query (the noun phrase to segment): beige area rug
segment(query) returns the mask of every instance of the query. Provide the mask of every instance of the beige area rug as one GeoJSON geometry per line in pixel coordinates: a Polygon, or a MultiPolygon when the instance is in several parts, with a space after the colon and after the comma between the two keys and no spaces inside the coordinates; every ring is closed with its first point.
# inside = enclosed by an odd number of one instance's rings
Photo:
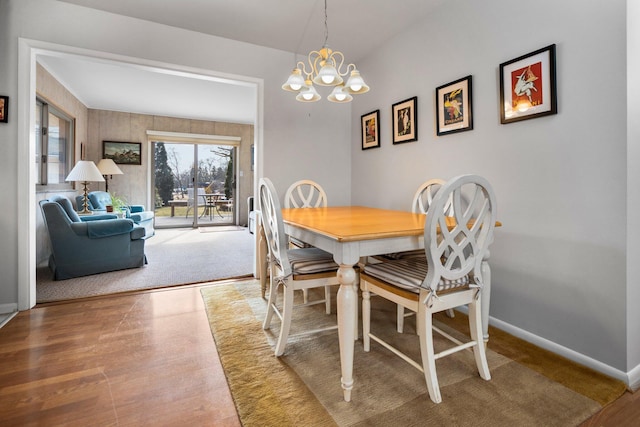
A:
{"type": "Polygon", "coordinates": [[[203,232],[198,229],[156,229],[156,234],[145,242],[145,252],[148,262],[144,267],[110,272],[59,281],[54,281],[50,270],[46,267],[37,269],[36,276],[37,303],[51,302],[146,289],[150,289],[250,276],[253,272],[254,235],[249,233],[247,228],[233,226],[214,231],[216,227],[202,228],[203,232]]]}
{"type": "MultiPolygon", "coordinates": [[[[203,288],[202,292],[212,332],[240,418],[244,426],[510,426],[575,426],[621,395],[625,389],[624,384],[582,367],[534,346],[524,346],[527,358],[538,359],[537,354],[544,354],[545,365],[538,366],[542,374],[491,349],[495,347],[518,354],[519,339],[511,337],[505,341],[504,336],[491,329],[488,358],[492,379],[484,382],[477,374],[471,352],[460,352],[436,362],[443,400],[442,404],[434,404],[429,399],[424,378],[421,373],[373,341],[370,353],[363,352],[361,339],[355,345],[354,376],[355,382],[351,402],[344,402],[340,382],[340,368],[337,332],[331,332],[290,338],[284,356],[278,359],[272,354],[280,324],[276,317],[270,331],[263,331],[261,325],[267,302],[261,298],[258,281],[249,280],[203,288]],[[561,384],[543,373],[547,370],[569,372],[561,384]]],[[[372,298],[372,329],[382,336],[395,342],[418,360],[419,349],[411,320],[407,320],[404,334],[395,333],[395,306],[378,298],[372,298]]],[[[323,313],[323,304],[295,309],[292,333],[313,325],[335,322],[335,315],[328,316],[323,313]]],[[[460,333],[446,323],[449,319],[443,316],[438,319],[441,327],[454,335],[460,333]]],[[[457,314],[454,325],[465,315],[457,314]]]]}

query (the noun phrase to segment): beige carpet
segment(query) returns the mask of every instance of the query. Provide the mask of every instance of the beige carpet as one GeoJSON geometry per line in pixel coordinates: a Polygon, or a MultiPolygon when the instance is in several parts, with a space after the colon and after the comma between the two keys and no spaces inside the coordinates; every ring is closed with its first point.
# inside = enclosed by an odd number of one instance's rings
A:
{"type": "Polygon", "coordinates": [[[93,296],[203,282],[248,276],[253,274],[254,235],[249,233],[247,227],[204,227],[200,229],[156,229],[156,235],[145,241],[145,252],[148,262],[144,267],[111,272],[58,281],[53,280],[51,271],[46,267],[36,269],[36,298],[39,303],[81,298],[93,296]]]}
{"type": "MultiPolygon", "coordinates": [[[[557,357],[546,357],[550,371],[572,371],[564,385],[492,350],[493,346],[516,353],[520,340],[503,340],[500,334],[492,335],[487,356],[493,380],[486,382],[477,375],[471,352],[461,352],[438,361],[437,366],[443,401],[438,406],[429,400],[423,375],[418,371],[372,341],[372,352],[363,352],[361,339],[356,344],[352,402],[344,402],[342,398],[337,333],[327,332],[317,335],[291,338],[283,357],[277,358],[272,354],[279,326],[276,318],[270,331],[263,331],[260,325],[267,303],[261,298],[258,281],[250,280],[233,284],[208,287],[202,290],[211,328],[243,426],[310,426],[314,425],[367,426],[575,426],[624,393],[624,384],[557,357]]],[[[417,357],[419,352],[411,320],[407,322],[404,335],[395,333],[395,306],[376,298],[372,302],[373,329],[417,357]]],[[[323,315],[322,306],[299,308],[294,313],[293,334],[308,325],[335,321],[334,316],[323,315]]],[[[453,334],[460,333],[445,324],[440,325],[453,334]]],[[[537,348],[533,354],[547,352],[537,348]]],[[[543,373],[546,366],[538,366],[543,373]]]]}

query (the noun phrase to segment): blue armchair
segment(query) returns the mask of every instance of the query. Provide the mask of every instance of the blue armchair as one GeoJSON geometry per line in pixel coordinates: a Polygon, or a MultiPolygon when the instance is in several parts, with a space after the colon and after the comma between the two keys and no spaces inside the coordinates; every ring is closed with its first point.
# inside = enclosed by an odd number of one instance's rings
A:
{"type": "Polygon", "coordinates": [[[40,206],[50,239],[52,251],[48,264],[53,273],[55,280],[59,280],[117,270],[140,267],[147,263],[144,248],[145,229],[137,225],[130,219],[119,219],[114,215],[95,215],[79,217],[68,198],[60,196],[54,196],[49,199],[40,201],[40,206]]]}
{"type": "MultiPolygon", "coordinates": [[[[137,225],[144,227],[146,232],[145,239],[154,235],[155,234],[154,223],[154,211],[145,211],[144,205],[128,205],[124,217],[132,219],[137,225]]],[[[93,191],[88,194],[88,209],[94,211],[101,211],[106,212],[106,208],[108,205],[112,205],[112,199],[110,193],[103,191],[93,191]]],[[[76,206],[80,207],[83,206],[83,196],[76,196],[76,206]]]]}

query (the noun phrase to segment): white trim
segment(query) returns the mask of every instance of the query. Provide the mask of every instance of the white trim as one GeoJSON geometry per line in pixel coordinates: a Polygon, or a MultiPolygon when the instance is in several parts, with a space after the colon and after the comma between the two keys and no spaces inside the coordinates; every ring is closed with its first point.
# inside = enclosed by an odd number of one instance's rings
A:
{"type": "MultiPolygon", "coordinates": [[[[490,325],[495,327],[525,341],[564,357],[572,361],[614,378],[624,382],[628,388],[633,389],[634,383],[636,388],[640,387],[640,365],[627,373],[598,361],[575,351],[519,328],[496,318],[490,317],[489,321],[490,325]]],[[[468,309],[464,306],[456,307],[456,310],[468,314],[468,309]]]]}
{"type": "Polygon", "coordinates": [[[629,377],[627,373],[584,355],[575,351],[543,338],[495,318],[490,317],[490,324],[500,329],[526,341],[580,364],[595,370],[599,372],[624,382],[629,386],[629,377]]]}
{"type": "Polygon", "coordinates": [[[638,365],[630,371],[627,373],[628,379],[627,383],[630,390],[635,391],[633,392],[638,391],[639,388],[640,390],[640,365],[638,365]]]}
{"type": "Polygon", "coordinates": [[[2,315],[10,313],[17,312],[18,307],[16,303],[8,303],[4,304],[0,304],[0,315],[2,315]]]}
{"type": "Polygon", "coordinates": [[[18,310],[27,310],[36,305],[36,205],[34,172],[35,164],[32,160],[35,155],[35,119],[33,113],[35,109],[36,71],[36,55],[65,56],[79,56],[92,58],[97,61],[114,61],[173,75],[181,75],[245,86],[255,86],[257,95],[256,103],[257,115],[254,125],[255,148],[258,154],[255,168],[254,194],[257,188],[257,183],[262,174],[262,165],[264,102],[264,79],[218,72],[210,70],[126,56],[19,37],[18,42],[18,131],[18,156],[17,160],[18,176],[17,190],[19,195],[17,204],[18,220],[18,310]]]}
{"type": "Polygon", "coordinates": [[[15,317],[18,313],[17,311],[13,311],[13,312],[7,315],[6,316],[5,318],[0,321],[0,328],[1,328],[8,323],[11,319],[15,317]]]}
{"type": "Polygon", "coordinates": [[[146,132],[149,140],[150,138],[154,143],[156,138],[166,139],[166,141],[156,141],[159,142],[171,142],[200,143],[204,142],[209,143],[215,143],[221,145],[228,145],[239,146],[241,141],[241,137],[216,135],[198,134],[175,132],[171,132],[148,130],[146,132]]]}

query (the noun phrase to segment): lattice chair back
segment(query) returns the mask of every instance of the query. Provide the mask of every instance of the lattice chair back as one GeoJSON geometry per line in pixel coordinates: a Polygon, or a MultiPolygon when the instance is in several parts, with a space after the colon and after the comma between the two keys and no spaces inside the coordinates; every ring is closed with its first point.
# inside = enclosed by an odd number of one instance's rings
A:
{"type": "Polygon", "coordinates": [[[321,207],[327,207],[327,197],[325,192],[319,184],[311,180],[301,180],[292,184],[286,191],[284,202],[285,208],[298,208],[321,207]]]}
{"type": "Polygon", "coordinates": [[[492,240],[497,215],[495,195],[491,186],[485,178],[475,175],[463,175],[451,179],[439,190],[434,199],[425,223],[424,241],[428,267],[428,272],[422,287],[430,290],[430,299],[437,291],[468,283],[467,278],[472,279],[473,286],[482,287],[481,263],[484,257],[488,255],[488,247],[492,240]],[[444,209],[448,203],[452,204],[451,216],[447,216],[444,209]]]}
{"type": "Polygon", "coordinates": [[[288,277],[292,272],[289,259],[286,252],[288,248],[288,241],[287,236],[284,231],[284,227],[279,199],[274,186],[270,179],[266,178],[261,178],[259,182],[259,204],[262,217],[263,227],[267,242],[268,254],[270,260],[278,264],[282,270],[283,276],[288,277]]]}
{"type": "MultiPolygon", "coordinates": [[[[436,194],[447,181],[440,179],[432,179],[425,182],[417,189],[412,202],[412,211],[415,213],[427,213],[427,212],[432,204],[436,194]]],[[[444,208],[448,215],[451,213],[452,208],[450,198],[447,204],[446,203],[444,208]]]]}

